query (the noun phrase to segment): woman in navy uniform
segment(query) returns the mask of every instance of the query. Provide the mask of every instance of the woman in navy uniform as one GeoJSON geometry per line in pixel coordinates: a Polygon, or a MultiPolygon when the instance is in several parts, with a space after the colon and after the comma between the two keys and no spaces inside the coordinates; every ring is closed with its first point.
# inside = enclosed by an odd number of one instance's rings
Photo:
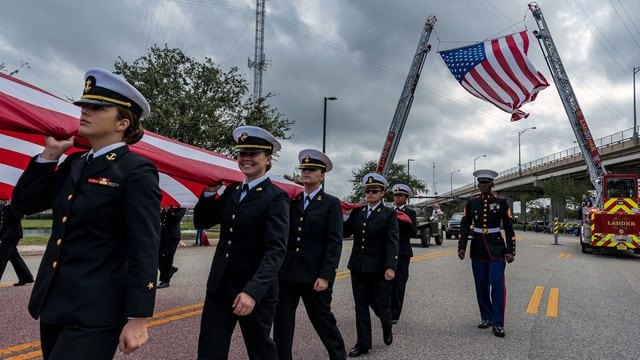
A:
{"type": "Polygon", "coordinates": [[[464,215],[461,221],[461,230],[458,248],[458,255],[460,259],[464,259],[469,235],[472,231],[471,251],[470,255],[476,290],[476,294],[481,316],[481,321],[478,327],[484,329],[493,326],[493,334],[499,337],[505,337],[504,324],[504,315],[506,296],[505,279],[504,275],[506,264],[513,262],[515,254],[515,235],[511,220],[511,211],[505,198],[499,197],[492,193],[493,179],[499,174],[492,170],[478,170],[473,174],[477,179],[481,194],[469,200],[464,208],[464,215]],[[505,239],[501,233],[501,224],[505,232],[505,239]]]}
{"type": "Polygon", "coordinates": [[[148,339],[146,318],[153,315],[158,258],[160,198],[157,169],[150,161],[129,151],[127,144],[135,144],[144,134],[139,120],[150,112],[150,108],[143,96],[123,78],[101,69],[89,69],[85,75],[84,94],[74,103],[82,108],[78,133],[89,141],[92,147],[88,153],[77,152],[70,155],[56,168],[63,153],[73,145],[73,137],[65,139],[46,138],[44,152],[33,158],[14,189],[13,204],[20,213],[31,214],[52,208],[52,234],[41,262],[29,304],[29,313],[39,319],[42,351],[45,359],[112,359],[117,346],[125,353],[133,352],[148,339]]]}
{"type": "Polygon", "coordinates": [[[383,332],[383,340],[386,345],[391,345],[393,340],[392,329],[391,296],[391,282],[394,278],[398,259],[398,226],[396,214],[393,210],[383,205],[382,201],[387,182],[384,177],[376,173],[368,173],[362,180],[365,191],[367,204],[363,207],[353,210],[344,224],[344,238],[353,235],[353,246],[348,265],[351,276],[356,315],[357,343],[349,352],[349,357],[357,357],[368,352],[372,348],[371,323],[369,307],[373,309],[375,314],[380,318],[383,332]]]}
{"type": "Polygon", "coordinates": [[[208,228],[220,223],[220,235],[209,277],[202,317],[198,348],[198,359],[227,359],[231,340],[235,325],[239,321],[249,359],[277,359],[276,343],[269,337],[278,298],[278,273],[285,256],[289,225],[289,200],[287,194],[271,182],[266,172],[271,168],[272,154],[280,149],[280,143],[266,130],[252,126],[241,126],[234,130],[233,137],[237,144],[238,153],[238,165],[245,177],[244,182],[229,185],[221,195],[216,194],[220,186],[208,187],[194,208],[194,224],[196,228],[208,228]]]}
{"type": "Polygon", "coordinates": [[[332,164],[329,158],[319,150],[305,149],[298,154],[300,174],[300,180],[304,186],[304,191],[290,203],[290,225],[288,247],[285,261],[280,272],[280,294],[274,322],[274,339],[278,347],[279,360],[292,360],[292,348],[295,326],[296,310],[301,297],[311,322],[327,350],[329,360],[346,359],[345,344],[338,328],[335,316],[331,311],[332,289],[341,254],[342,244],[342,214],[340,202],[337,198],[326,193],[321,186],[326,173],[332,169],[332,164]]]}
{"type": "Polygon", "coordinates": [[[399,320],[403,305],[406,287],[409,275],[409,268],[410,260],[413,255],[410,239],[416,236],[417,228],[417,215],[415,211],[406,206],[408,198],[414,194],[408,185],[402,184],[397,184],[392,187],[394,203],[393,205],[396,212],[403,212],[410,218],[411,222],[398,221],[399,231],[399,255],[396,275],[394,279],[391,292],[392,316],[394,325],[399,320]]]}

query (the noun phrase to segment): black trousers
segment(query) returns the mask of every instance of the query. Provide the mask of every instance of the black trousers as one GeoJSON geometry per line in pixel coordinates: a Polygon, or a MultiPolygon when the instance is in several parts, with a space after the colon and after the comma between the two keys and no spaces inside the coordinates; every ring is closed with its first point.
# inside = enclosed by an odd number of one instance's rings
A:
{"type": "Polygon", "coordinates": [[[11,262],[12,266],[13,266],[19,281],[33,281],[33,276],[26,264],[20,256],[16,247],[20,239],[20,238],[10,240],[6,239],[0,242],[0,279],[2,278],[8,262],[11,262]]]}
{"type": "Polygon", "coordinates": [[[159,280],[163,282],[169,282],[173,274],[172,268],[175,254],[180,240],[178,237],[168,236],[161,237],[159,263],[159,272],[160,270],[159,280]]]}
{"type": "Polygon", "coordinates": [[[351,272],[352,287],[355,305],[357,334],[357,341],[356,346],[362,350],[368,350],[372,348],[372,338],[371,321],[369,307],[373,309],[375,315],[379,317],[383,329],[390,329],[392,325],[391,302],[390,294],[391,288],[391,282],[384,279],[384,273],[367,273],[351,272]]]}
{"type": "Polygon", "coordinates": [[[396,274],[393,283],[391,293],[391,298],[392,318],[395,320],[399,320],[403,305],[406,290],[406,286],[409,276],[409,272],[410,256],[400,255],[398,259],[396,274]]]}
{"type": "Polygon", "coordinates": [[[120,326],[94,327],[89,326],[69,325],[47,324],[40,321],[40,334],[42,351],[44,360],[59,360],[78,359],[107,360],[113,359],[124,323],[120,326]]]}
{"type": "Polygon", "coordinates": [[[324,345],[331,360],[346,359],[346,353],[344,341],[338,328],[336,319],[331,310],[332,292],[331,285],[324,291],[319,292],[313,290],[313,284],[300,284],[288,282],[280,283],[279,301],[276,310],[274,322],[274,339],[277,345],[279,360],[292,360],[292,349],[295,325],[296,311],[301,297],[303,301],[309,318],[324,345]]]}
{"type": "Polygon", "coordinates": [[[277,360],[277,354],[276,345],[269,335],[273,320],[277,301],[277,285],[267,292],[249,315],[243,317],[233,314],[232,304],[234,299],[220,294],[212,294],[207,292],[203,309],[198,346],[198,360],[228,359],[230,344],[235,325],[239,321],[249,359],[277,360]]]}

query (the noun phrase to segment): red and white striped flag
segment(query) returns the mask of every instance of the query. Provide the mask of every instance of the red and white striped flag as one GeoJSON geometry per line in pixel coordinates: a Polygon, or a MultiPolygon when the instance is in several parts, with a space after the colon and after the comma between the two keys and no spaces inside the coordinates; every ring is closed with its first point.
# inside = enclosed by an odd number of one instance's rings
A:
{"type": "MultiPolygon", "coordinates": [[[[80,112],[79,107],[52,95],[34,86],[0,73],[0,199],[8,199],[18,179],[33,156],[41,153],[44,147],[44,134],[51,135],[61,138],[66,138],[77,133],[80,112]]],[[[235,160],[210,151],[178,142],[146,130],[141,141],[130,147],[131,151],[150,159],[158,167],[160,178],[160,187],[163,193],[163,205],[193,207],[206,184],[226,183],[242,181],[244,177],[238,168],[235,160]]],[[[270,175],[272,181],[292,197],[303,191],[301,187],[281,177],[270,175]]],[[[89,148],[87,140],[76,136],[76,147],[69,150],[67,154],[89,148]]]]}
{"type": "Polygon", "coordinates": [[[477,97],[493,104],[504,111],[512,114],[511,121],[516,121],[529,116],[519,108],[527,102],[534,101],[539,91],[550,85],[541,73],[535,69],[527,56],[529,45],[529,41],[526,31],[514,34],[469,46],[440,52],[444,61],[456,79],[468,92],[477,97]]]}

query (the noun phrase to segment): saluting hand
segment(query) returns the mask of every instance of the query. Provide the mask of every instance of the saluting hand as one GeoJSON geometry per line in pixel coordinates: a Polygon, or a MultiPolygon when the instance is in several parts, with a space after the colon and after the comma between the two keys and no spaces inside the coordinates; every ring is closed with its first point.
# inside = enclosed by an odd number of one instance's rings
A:
{"type": "Polygon", "coordinates": [[[326,290],[328,287],[328,280],[320,278],[317,278],[315,282],[313,288],[314,291],[320,292],[326,290]]]}
{"type": "Polygon", "coordinates": [[[385,280],[390,281],[394,279],[395,277],[395,272],[393,269],[389,268],[387,269],[386,269],[384,277],[385,277],[385,280]]]}
{"type": "Polygon", "coordinates": [[[461,261],[462,260],[465,258],[466,251],[464,250],[458,250],[458,257],[459,257],[461,261]]]}
{"type": "Polygon", "coordinates": [[[246,316],[250,314],[253,310],[256,304],[255,299],[245,292],[240,292],[237,296],[234,301],[232,306],[234,310],[233,313],[239,316],[246,316]]]}
{"type": "Polygon", "coordinates": [[[57,139],[51,136],[45,136],[45,148],[41,156],[44,160],[58,160],[62,155],[66,151],[73,146],[74,142],[74,135],[66,139],[57,139]]]}
{"type": "Polygon", "coordinates": [[[119,344],[118,346],[119,350],[125,354],[129,354],[142,346],[149,338],[147,330],[146,318],[140,318],[138,319],[130,319],[124,327],[119,338],[119,344]]]}

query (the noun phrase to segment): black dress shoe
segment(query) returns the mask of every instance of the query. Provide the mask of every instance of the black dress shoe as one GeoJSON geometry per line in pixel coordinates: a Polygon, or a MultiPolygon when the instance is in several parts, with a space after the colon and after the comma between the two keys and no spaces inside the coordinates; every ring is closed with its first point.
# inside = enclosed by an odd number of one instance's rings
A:
{"type": "Polygon", "coordinates": [[[479,323],[478,328],[483,329],[485,329],[491,327],[492,325],[491,321],[487,320],[482,320],[480,324],[479,323]]]}
{"type": "Polygon", "coordinates": [[[393,321],[392,319],[392,325],[396,325],[398,323],[398,319],[394,319],[393,321]]]}
{"type": "Polygon", "coordinates": [[[363,350],[358,347],[359,346],[355,346],[349,351],[348,356],[351,357],[358,357],[364,354],[368,353],[368,350],[363,350]]]}
{"type": "Polygon", "coordinates": [[[33,283],[34,281],[32,278],[31,280],[25,281],[20,280],[16,283],[13,284],[13,286],[23,286],[27,284],[33,283]]]}
{"type": "Polygon", "coordinates": [[[505,331],[503,327],[497,326],[493,326],[493,332],[495,336],[500,337],[505,337],[505,331]]]}
{"type": "Polygon", "coordinates": [[[164,288],[168,288],[170,285],[171,284],[167,281],[168,282],[163,282],[161,281],[157,286],[158,289],[164,288]]]}
{"type": "Polygon", "coordinates": [[[386,346],[392,345],[393,339],[392,327],[390,326],[387,328],[383,328],[383,340],[386,346]]]}

